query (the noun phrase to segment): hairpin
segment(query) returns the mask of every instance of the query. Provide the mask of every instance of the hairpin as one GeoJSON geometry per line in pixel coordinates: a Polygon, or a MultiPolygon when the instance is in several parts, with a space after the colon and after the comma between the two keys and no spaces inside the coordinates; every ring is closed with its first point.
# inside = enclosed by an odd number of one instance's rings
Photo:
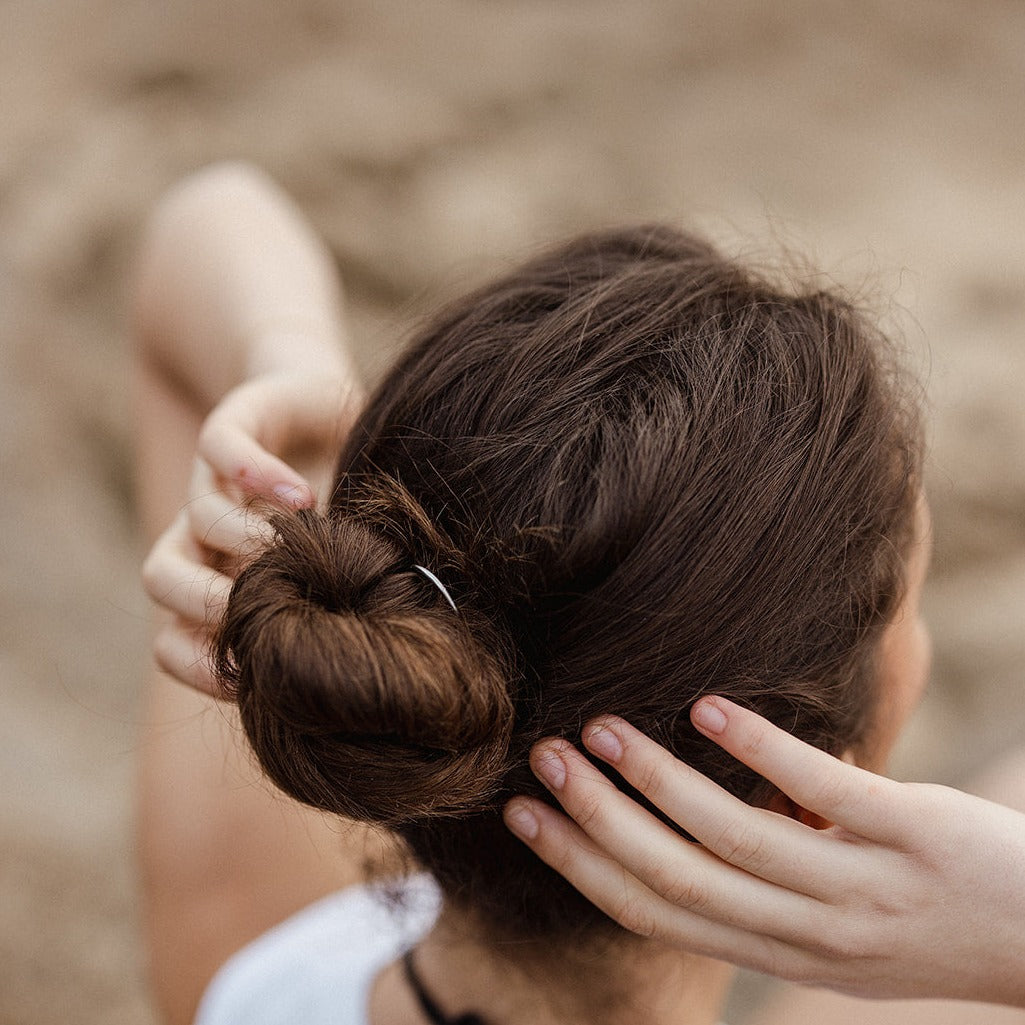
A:
{"type": "Polygon", "coordinates": [[[413,565],[413,569],[418,571],[434,584],[444,597],[453,610],[458,613],[458,610],[449,592],[440,580],[435,574],[425,567],[420,565],[413,565]]]}

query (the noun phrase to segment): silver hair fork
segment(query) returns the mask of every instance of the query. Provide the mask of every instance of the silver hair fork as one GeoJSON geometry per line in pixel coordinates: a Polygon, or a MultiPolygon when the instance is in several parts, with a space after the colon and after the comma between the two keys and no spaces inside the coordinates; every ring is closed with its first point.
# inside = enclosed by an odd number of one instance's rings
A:
{"type": "Polygon", "coordinates": [[[419,572],[435,585],[444,597],[454,612],[459,612],[449,592],[442,582],[432,571],[421,565],[413,565],[413,569],[419,572]]]}

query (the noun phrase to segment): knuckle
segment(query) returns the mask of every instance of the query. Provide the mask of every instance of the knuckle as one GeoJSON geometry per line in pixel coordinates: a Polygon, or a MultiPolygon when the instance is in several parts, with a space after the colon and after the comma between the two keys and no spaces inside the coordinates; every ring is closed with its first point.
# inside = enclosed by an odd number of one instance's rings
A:
{"type": "Polygon", "coordinates": [[[155,572],[154,557],[154,552],[151,550],[144,560],[141,569],[141,578],[144,586],[148,591],[153,581],[155,572]]]}
{"type": "Polygon", "coordinates": [[[842,979],[847,969],[843,962],[824,957],[814,951],[780,948],[771,941],[765,940],[753,966],[756,971],[787,982],[806,987],[832,986],[833,981],[842,979]]]}
{"type": "Polygon", "coordinates": [[[216,542],[218,531],[216,524],[205,521],[199,514],[195,514],[190,517],[189,530],[192,547],[191,552],[197,560],[203,556],[210,550],[216,550],[216,542]]]}
{"type": "Polygon", "coordinates": [[[757,831],[731,823],[723,828],[711,849],[723,860],[733,865],[757,872],[768,861],[768,853],[764,839],[757,831]]]}
{"type": "Polygon", "coordinates": [[[553,869],[568,879],[572,879],[577,874],[583,854],[579,844],[569,840],[563,839],[556,843],[546,845],[545,859],[553,869]]]}
{"type": "Polygon", "coordinates": [[[828,775],[818,780],[813,791],[816,807],[825,810],[840,807],[848,801],[849,795],[849,789],[845,780],[838,776],[828,775]]]}
{"type": "Polygon", "coordinates": [[[690,770],[683,766],[664,748],[653,746],[638,749],[636,745],[626,744],[621,770],[634,788],[659,807],[668,798],[674,782],[681,780],[681,774],[687,774],[690,770]]]}
{"type": "Polygon", "coordinates": [[[683,910],[700,913],[709,906],[709,896],[697,879],[665,866],[660,866],[653,872],[652,889],[671,905],[683,910]]]}
{"type": "Polygon", "coordinates": [[[180,679],[179,675],[177,671],[177,666],[162,653],[154,649],[153,659],[156,666],[159,671],[169,676],[180,679]]]}
{"type": "Polygon", "coordinates": [[[764,938],[759,937],[745,966],[775,978],[793,982],[801,981],[800,973],[797,967],[791,960],[786,958],[776,944],[764,938]]]}
{"type": "Polygon", "coordinates": [[[152,643],[152,654],[155,663],[160,670],[173,676],[178,676],[178,666],[174,654],[173,646],[170,642],[165,630],[157,634],[152,643]]]}
{"type": "Polygon", "coordinates": [[[143,563],[141,571],[141,578],[144,589],[149,597],[153,600],[159,602],[163,595],[163,581],[162,562],[158,549],[153,549],[147,556],[143,563]]]}
{"type": "Polygon", "coordinates": [[[223,405],[209,414],[201,425],[198,435],[197,442],[198,451],[206,453],[212,445],[216,445],[223,431],[223,423],[225,414],[223,405]]]}
{"type": "Polygon", "coordinates": [[[664,777],[664,768],[657,759],[648,756],[642,758],[637,764],[633,774],[635,788],[652,800],[660,792],[662,781],[664,777]]]}
{"type": "Polygon", "coordinates": [[[208,674],[204,662],[198,659],[193,659],[183,668],[178,678],[185,684],[195,690],[208,693],[214,693],[207,681],[208,674]]]}
{"type": "Polygon", "coordinates": [[[193,540],[204,550],[221,550],[232,537],[231,522],[223,515],[218,515],[218,509],[210,507],[208,503],[197,503],[190,517],[190,529],[193,540]]]}
{"type": "Polygon", "coordinates": [[[185,510],[185,520],[188,533],[195,538],[200,537],[211,519],[209,510],[210,500],[210,495],[204,492],[192,496],[185,510]]]}
{"type": "Polygon", "coordinates": [[[572,817],[583,830],[588,833],[600,830],[605,818],[604,795],[596,792],[590,787],[586,787],[580,795],[575,798],[573,804],[572,817]]]}
{"type": "Polygon", "coordinates": [[[671,904],[681,909],[700,914],[708,908],[709,902],[708,896],[696,881],[678,879],[666,886],[665,898],[671,904]]]}
{"type": "Polygon", "coordinates": [[[542,829],[535,845],[535,850],[551,868],[571,881],[577,875],[577,871],[588,858],[588,853],[577,838],[572,835],[571,827],[562,819],[556,823],[548,824],[542,829]]]}
{"type": "Polygon", "coordinates": [[[746,729],[741,746],[740,759],[746,763],[751,759],[757,759],[766,741],[767,732],[764,726],[760,724],[752,724],[746,729]]]}
{"type": "Polygon", "coordinates": [[[203,457],[197,453],[193,458],[189,473],[188,492],[191,497],[201,493],[204,489],[205,479],[207,475],[206,469],[207,465],[203,457]]]}
{"type": "Polygon", "coordinates": [[[863,928],[858,924],[854,924],[849,921],[838,921],[830,928],[821,932],[817,938],[816,949],[820,955],[830,960],[848,962],[864,960],[871,952],[870,944],[863,928]]]}
{"type": "Polygon", "coordinates": [[[612,917],[625,929],[645,939],[653,938],[656,933],[656,919],[646,901],[636,895],[624,893],[623,897],[617,903],[612,912],[612,917]]]}
{"type": "Polygon", "coordinates": [[[545,862],[558,873],[568,878],[572,875],[572,871],[576,865],[578,853],[576,846],[568,843],[564,837],[553,837],[550,831],[542,830],[541,834],[536,843],[536,849],[543,857],[545,862]]]}

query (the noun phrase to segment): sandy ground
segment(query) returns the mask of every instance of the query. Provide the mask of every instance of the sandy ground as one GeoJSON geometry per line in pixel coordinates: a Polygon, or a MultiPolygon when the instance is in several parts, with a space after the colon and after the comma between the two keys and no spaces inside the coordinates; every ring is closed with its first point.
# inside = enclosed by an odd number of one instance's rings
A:
{"type": "Polygon", "coordinates": [[[218,157],[246,157],[263,165],[291,189],[334,246],[348,285],[364,365],[371,374],[386,363],[408,324],[436,294],[461,288],[540,242],[586,226],[646,217],[689,222],[758,254],[786,245],[852,287],[900,328],[927,385],[934,415],[930,484],[938,545],[927,603],[937,641],[934,685],[895,766],[901,775],[958,782],[1023,736],[1025,644],[1025,215],[1025,6],[986,0],[935,0],[926,4],[586,2],[205,2],[45,4],[14,0],[0,4],[0,446],[4,491],[0,512],[0,1022],[146,1023],[152,1020],[142,980],[131,850],[132,768],[147,607],[136,580],[140,549],[133,535],[124,292],[140,219],[161,190],[183,173],[218,157]]]}

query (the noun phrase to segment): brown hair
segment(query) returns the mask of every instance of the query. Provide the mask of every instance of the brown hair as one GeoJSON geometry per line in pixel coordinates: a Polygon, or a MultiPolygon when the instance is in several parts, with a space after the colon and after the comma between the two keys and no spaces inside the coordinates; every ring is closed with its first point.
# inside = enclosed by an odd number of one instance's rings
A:
{"type": "Polygon", "coordinates": [[[764,783],[691,729],[686,712],[709,689],[742,702],[832,753],[864,741],[874,705],[874,643],[899,604],[920,473],[919,421],[887,343],[844,299],[822,291],[789,293],[724,258],[703,241],[662,226],[592,234],[568,243],[455,304],[435,320],[382,383],[340,457],[329,511],[276,518],[277,540],[237,578],[218,644],[218,666],[262,766],[274,782],[301,802],[394,828],[450,897],[506,935],[555,938],[610,923],[506,832],[499,816],[504,801],[517,792],[547,797],[526,766],[528,751],[539,738],[556,734],[578,742],[581,725],[600,712],[621,715],[739,796],[764,800],[764,783]],[[459,609],[453,608],[415,565],[426,566],[442,580],[459,609]]]}

